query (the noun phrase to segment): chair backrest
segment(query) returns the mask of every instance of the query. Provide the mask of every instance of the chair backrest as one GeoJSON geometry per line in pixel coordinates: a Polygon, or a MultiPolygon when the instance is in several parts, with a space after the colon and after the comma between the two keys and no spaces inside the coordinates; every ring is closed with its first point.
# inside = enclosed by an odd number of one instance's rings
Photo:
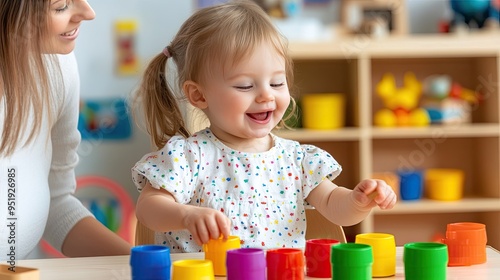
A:
{"type": "Polygon", "coordinates": [[[321,238],[334,239],[340,241],[342,244],[347,242],[343,227],[331,222],[320,214],[317,210],[313,209],[306,209],[307,228],[306,233],[306,240],[313,239],[321,238]]]}
{"type": "MultiPolygon", "coordinates": [[[[346,243],[346,239],[345,234],[342,227],[331,222],[325,218],[319,213],[314,209],[306,209],[306,215],[307,223],[306,240],[320,238],[336,239],[342,243],[346,243]]],[[[135,241],[135,245],[146,245],[155,243],[154,231],[151,230],[138,221],[137,220],[136,228],[135,241]]]]}
{"type": "Polygon", "coordinates": [[[144,245],[155,244],[155,232],[145,226],[139,221],[138,220],[136,224],[135,241],[135,245],[144,245]]]}

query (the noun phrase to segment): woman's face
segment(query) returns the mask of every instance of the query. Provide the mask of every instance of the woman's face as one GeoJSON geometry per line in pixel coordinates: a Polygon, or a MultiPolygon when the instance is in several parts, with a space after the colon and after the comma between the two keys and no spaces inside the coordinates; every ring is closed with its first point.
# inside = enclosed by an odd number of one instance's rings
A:
{"type": "Polygon", "coordinates": [[[91,20],[95,18],[95,14],[87,1],[88,0],[51,0],[49,20],[49,36],[48,40],[49,46],[47,50],[48,53],[67,54],[73,51],[75,47],[75,41],[78,36],[80,24],[84,20],[91,20]]]}

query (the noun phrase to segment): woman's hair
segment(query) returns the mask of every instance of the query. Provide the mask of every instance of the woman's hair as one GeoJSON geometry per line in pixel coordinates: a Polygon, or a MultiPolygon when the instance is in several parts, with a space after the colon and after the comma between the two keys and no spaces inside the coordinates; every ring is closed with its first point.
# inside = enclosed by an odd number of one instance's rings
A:
{"type": "Polygon", "coordinates": [[[43,117],[47,112],[46,107],[50,105],[49,100],[50,86],[49,73],[47,69],[47,60],[42,53],[45,46],[49,25],[50,0],[8,0],[0,2],[0,107],[0,114],[3,114],[3,126],[0,144],[0,156],[7,156],[12,154],[17,147],[27,144],[33,140],[40,130],[43,117]],[[28,127],[27,122],[28,118],[33,119],[33,125],[28,127]]]}
{"type": "MultiPolygon", "coordinates": [[[[167,70],[167,58],[172,57],[177,69],[177,88],[181,90],[184,82],[190,80],[200,84],[210,77],[210,72],[222,70],[227,63],[236,64],[249,54],[261,43],[269,43],[285,60],[287,83],[290,89],[293,83],[293,70],[292,61],[289,56],[287,41],[276,28],[266,13],[251,0],[244,1],[239,0],[198,10],[184,23],[166,50],[153,58],[146,70],[137,96],[143,103],[147,131],[151,135],[154,145],[158,148],[163,147],[171,136],[178,134],[188,138],[189,134],[178,105],[178,100],[184,96],[175,96],[173,89],[167,82],[166,76],[167,70]]],[[[296,105],[292,98],[292,106],[296,105]]]]}

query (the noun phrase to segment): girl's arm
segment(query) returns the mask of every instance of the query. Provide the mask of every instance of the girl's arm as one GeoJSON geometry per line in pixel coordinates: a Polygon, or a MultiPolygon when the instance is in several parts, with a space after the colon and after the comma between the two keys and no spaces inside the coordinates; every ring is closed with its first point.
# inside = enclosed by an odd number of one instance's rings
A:
{"type": "Polygon", "coordinates": [[[312,190],[306,200],[320,212],[325,217],[332,222],[342,226],[347,226],[356,224],[362,221],[368,215],[372,208],[378,205],[382,209],[390,209],[396,204],[396,196],[391,187],[381,180],[376,180],[368,179],[361,182],[352,190],[342,187],[337,186],[329,180],[325,180],[318,185],[314,190],[312,190]]]}
{"type": "Polygon", "coordinates": [[[149,228],[155,231],[162,231],[162,232],[187,229],[193,236],[193,238],[198,245],[206,244],[211,239],[218,239],[221,235],[226,239],[230,234],[230,220],[220,211],[208,208],[181,204],[176,202],[173,196],[167,191],[163,189],[156,189],[148,182],[141,192],[136,205],[136,214],[139,221],[149,228]]]}

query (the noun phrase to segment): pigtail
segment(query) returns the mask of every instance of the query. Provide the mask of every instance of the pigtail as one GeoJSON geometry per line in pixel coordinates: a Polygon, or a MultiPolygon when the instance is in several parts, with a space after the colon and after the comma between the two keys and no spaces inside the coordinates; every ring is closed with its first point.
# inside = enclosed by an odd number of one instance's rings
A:
{"type": "Polygon", "coordinates": [[[184,122],[181,111],[179,107],[177,98],[172,89],[168,84],[166,79],[167,73],[167,61],[168,57],[162,53],[153,58],[145,70],[141,84],[138,91],[137,96],[142,102],[146,124],[146,128],[152,139],[153,144],[158,148],[163,147],[172,136],[179,134],[187,138],[189,134],[184,122]]]}

